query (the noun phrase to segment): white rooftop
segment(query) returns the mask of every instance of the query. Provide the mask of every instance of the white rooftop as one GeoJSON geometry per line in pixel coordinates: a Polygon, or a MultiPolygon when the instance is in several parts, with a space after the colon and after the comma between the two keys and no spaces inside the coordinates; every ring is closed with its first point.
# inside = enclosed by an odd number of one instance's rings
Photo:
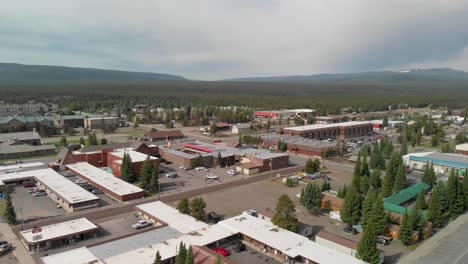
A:
{"type": "Polygon", "coordinates": [[[157,202],[153,202],[140,205],[136,207],[140,209],[160,220],[166,223],[171,227],[176,230],[184,234],[189,233],[193,231],[205,228],[209,226],[209,225],[192,217],[188,215],[182,214],[176,209],[160,201],[155,201],[157,202]]]}
{"type": "Polygon", "coordinates": [[[0,173],[5,172],[10,172],[21,170],[24,168],[40,167],[45,165],[41,162],[30,162],[28,163],[23,163],[10,165],[0,166],[0,173]]]}
{"type": "MultiPolygon", "coordinates": [[[[133,162],[140,162],[145,161],[148,156],[148,155],[135,151],[130,148],[126,148],[128,149],[120,149],[116,151],[108,153],[110,154],[119,157],[123,159],[125,152],[129,154],[132,161],[133,162]]],[[[155,160],[158,158],[152,157],[150,155],[150,160],[155,160]]]]}
{"type": "Polygon", "coordinates": [[[321,264],[330,263],[345,263],[350,264],[363,262],[351,256],[339,252],[335,250],[318,244],[301,235],[278,227],[270,222],[245,214],[241,215],[224,220],[218,223],[220,225],[231,229],[250,237],[278,250],[291,257],[301,256],[308,259],[321,264]]]}
{"type": "Polygon", "coordinates": [[[342,127],[360,125],[371,124],[370,122],[366,121],[349,121],[351,122],[346,122],[327,124],[317,124],[302,126],[290,127],[284,128],[284,130],[299,131],[305,131],[309,130],[320,129],[338,127],[342,127]]]}
{"type": "Polygon", "coordinates": [[[0,186],[5,181],[15,181],[23,179],[34,178],[45,185],[50,189],[69,203],[71,204],[88,201],[98,200],[99,198],[77,185],[72,182],[52,169],[48,168],[46,169],[41,169],[17,172],[12,173],[8,173],[0,175],[0,186]]]}
{"type": "Polygon", "coordinates": [[[468,151],[468,143],[466,143],[462,144],[456,145],[456,150],[468,151]]]}
{"type": "Polygon", "coordinates": [[[83,175],[92,181],[101,186],[119,195],[126,195],[134,193],[138,193],[143,191],[142,189],[126,182],[105,171],[90,164],[86,162],[81,162],[72,164],[65,165],[70,169],[78,173],[83,175]]]}
{"type": "Polygon", "coordinates": [[[65,263],[70,264],[86,264],[90,263],[97,264],[103,264],[85,247],[69,250],[64,252],[52,255],[43,257],[41,259],[43,264],[61,264],[65,263]]]}
{"type": "Polygon", "coordinates": [[[73,220],[59,223],[47,226],[42,227],[42,232],[32,233],[32,229],[26,230],[20,232],[21,236],[25,239],[25,241],[29,243],[33,243],[50,240],[50,239],[54,239],[78,233],[80,233],[97,229],[97,226],[85,218],[81,218],[73,220]],[[34,237],[40,235],[40,239],[34,240],[34,237]]]}

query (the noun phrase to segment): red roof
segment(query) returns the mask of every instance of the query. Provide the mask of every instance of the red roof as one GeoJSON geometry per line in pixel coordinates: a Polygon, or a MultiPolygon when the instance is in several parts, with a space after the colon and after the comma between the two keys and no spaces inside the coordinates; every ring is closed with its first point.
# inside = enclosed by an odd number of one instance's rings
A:
{"type": "Polygon", "coordinates": [[[184,147],[190,148],[201,151],[209,153],[214,152],[214,150],[209,148],[200,146],[195,144],[186,143],[182,145],[186,146],[184,147]]]}
{"type": "Polygon", "coordinates": [[[356,250],[357,248],[358,243],[355,241],[348,239],[344,237],[339,236],[326,231],[320,231],[316,236],[335,243],[346,247],[349,248],[356,250]]]}
{"type": "Polygon", "coordinates": [[[150,132],[146,133],[145,136],[146,138],[157,139],[161,139],[169,137],[183,137],[184,135],[181,130],[165,130],[167,131],[162,131],[150,132]]]}

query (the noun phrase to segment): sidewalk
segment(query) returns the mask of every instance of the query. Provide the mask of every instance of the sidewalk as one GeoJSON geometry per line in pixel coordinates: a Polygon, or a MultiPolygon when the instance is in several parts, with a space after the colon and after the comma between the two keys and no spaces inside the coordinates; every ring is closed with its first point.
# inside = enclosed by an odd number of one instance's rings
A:
{"type": "Polygon", "coordinates": [[[4,236],[1,238],[12,244],[13,249],[13,253],[21,264],[35,264],[35,262],[32,257],[20,241],[15,235],[9,225],[4,223],[0,223],[0,233],[4,236]]]}

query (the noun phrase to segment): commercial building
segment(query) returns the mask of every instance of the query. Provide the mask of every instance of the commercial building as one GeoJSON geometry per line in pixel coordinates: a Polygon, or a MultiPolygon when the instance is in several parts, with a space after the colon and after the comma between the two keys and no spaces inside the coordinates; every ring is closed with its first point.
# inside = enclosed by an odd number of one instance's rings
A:
{"type": "Polygon", "coordinates": [[[276,119],[285,118],[294,118],[299,116],[303,116],[307,114],[310,114],[315,112],[315,110],[309,109],[287,109],[283,110],[279,110],[261,111],[255,111],[254,113],[254,117],[261,118],[278,118],[276,119]]]}
{"type": "Polygon", "coordinates": [[[456,145],[455,149],[455,153],[458,154],[464,155],[468,156],[468,143],[466,143],[462,144],[456,145]]]}
{"type": "Polygon", "coordinates": [[[448,173],[452,168],[456,170],[464,171],[468,166],[468,156],[459,154],[454,154],[435,152],[425,152],[421,153],[413,153],[403,156],[403,158],[405,165],[418,170],[423,170],[426,164],[433,164],[434,170],[438,173],[448,173]]]}
{"type": "Polygon", "coordinates": [[[28,163],[23,163],[8,165],[1,165],[0,168],[0,174],[15,172],[19,171],[37,169],[46,167],[45,166],[45,164],[41,162],[26,162],[28,163]]]}
{"type": "Polygon", "coordinates": [[[269,133],[267,134],[259,135],[263,140],[262,146],[268,148],[277,149],[279,141],[281,141],[287,144],[287,151],[291,153],[304,155],[321,157],[332,156],[336,154],[337,149],[336,142],[321,141],[317,140],[294,136],[283,135],[274,133],[269,133]]]}
{"type": "Polygon", "coordinates": [[[50,127],[54,126],[54,122],[52,118],[47,116],[36,116],[18,115],[13,116],[8,116],[0,117],[0,131],[3,132],[22,131],[32,129],[38,126],[43,126],[50,127]]]}
{"type": "Polygon", "coordinates": [[[363,136],[367,135],[372,132],[373,128],[370,122],[351,121],[349,122],[329,124],[316,124],[312,125],[291,127],[283,128],[279,130],[280,133],[292,136],[299,136],[307,138],[323,140],[326,139],[345,138],[363,136]]]}
{"type": "Polygon", "coordinates": [[[92,117],[88,115],[61,115],[55,117],[54,120],[55,125],[59,127],[84,128],[84,122],[85,118],[92,117]]]}
{"type": "Polygon", "coordinates": [[[20,182],[33,179],[37,181],[37,186],[42,189],[44,189],[50,198],[67,211],[76,211],[99,206],[99,198],[72,182],[56,172],[52,169],[48,168],[46,169],[31,170],[11,173],[1,174],[0,177],[0,185],[11,183],[20,182]]]}
{"type": "Polygon", "coordinates": [[[207,225],[197,221],[189,216],[181,216],[177,210],[159,202],[155,202],[139,206],[138,210],[151,220],[155,221],[156,229],[136,235],[94,246],[72,250],[41,258],[41,264],[62,264],[65,259],[67,264],[98,263],[127,264],[130,262],[137,264],[152,263],[158,251],[164,262],[173,263],[177,253],[177,249],[181,242],[187,245],[198,247],[213,248],[222,244],[233,243],[240,238],[259,251],[267,252],[284,261],[295,261],[295,263],[320,263],[324,264],[333,263],[362,264],[363,262],[351,256],[314,242],[305,237],[281,228],[267,221],[245,214],[230,218],[213,225],[207,225]]]}
{"type": "Polygon", "coordinates": [[[84,127],[88,129],[103,129],[103,125],[111,129],[113,129],[119,126],[120,121],[118,117],[89,117],[84,119],[84,127]]]}
{"type": "Polygon", "coordinates": [[[60,247],[62,246],[71,245],[87,239],[94,238],[97,236],[97,231],[98,227],[85,218],[80,218],[73,220],[59,223],[42,227],[39,227],[19,232],[21,241],[28,251],[42,251],[60,247]]]}
{"type": "Polygon", "coordinates": [[[251,124],[247,123],[238,123],[234,125],[233,125],[231,130],[232,134],[242,134],[251,132],[251,124]]]}
{"type": "Polygon", "coordinates": [[[107,172],[102,169],[96,167],[85,162],[80,162],[78,163],[70,164],[66,166],[68,170],[72,172],[95,187],[99,189],[108,195],[120,201],[126,201],[140,198],[144,197],[144,190],[131,184],[124,181],[107,172]]]}
{"type": "Polygon", "coordinates": [[[54,145],[31,145],[21,142],[14,140],[0,143],[0,160],[13,159],[20,159],[28,157],[39,156],[52,155],[56,153],[56,149],[54,145]]]}
{"type": "MultiPolygon", "coordinates": [[[[339,252],[355,257],[357,257],[357,248],[358,242],[351,240],[341,236],[336,235],[332,233],[323,230],[318,232],[315,238],[316,243],[333,249],[339,252]]],[[[384,252],[380,250],[380,259],[379,264],[384,262],[384,252]]]]}
{"type": "Polygon", "coordinates": [[[121,167],[123,160],[124,154],[128,154],[131,160],[134,169],[138,175],[144,162],[148,157],[152,161],[154,165],[159,166],[159,159],[130,149],[120,149],[113,152],[107,152],[107,165],[112,171],[115,176],[120,177],[121,175],[121,167]]]}
{"type": "Polygon", "coordinates": [[[183,138],[185,136],[184,135],[181,130],[167,130],[165,131],[161,131],[149,132],[144,135],[145,140],[154,141],[152,142],[162,141],[166,141],[183,138]]]}
{"type": "Polygon", "coordinates": [[[41,138],[39,134],[35,131],[28,131],[26,132],[6,133],[0,133],[0,143],[12,141],[25,143],[31,145],[41,145],[41,138]]]}
{"type": "Polygon", "coordinates": [[[50,107],[48,105],[41,103],[36,103],[32,101],[25,104],[5,104],[2,100],[0,103],[0,113],[7,112],[18,112],[22,111],[29,112],[44,112],[42,113],[49,112],[53,108],[52,107],[57,108],[59,106],[55,105],[52,105],[54,106],[50,107]]]}
{"type": "Polygon", "coordinates": [[[317,124],[330,124],[343,122],[347,122],[351,120],[351,118],[347,115],[330,115],[326,116],[317,116],[315,119],[317,124]]]}

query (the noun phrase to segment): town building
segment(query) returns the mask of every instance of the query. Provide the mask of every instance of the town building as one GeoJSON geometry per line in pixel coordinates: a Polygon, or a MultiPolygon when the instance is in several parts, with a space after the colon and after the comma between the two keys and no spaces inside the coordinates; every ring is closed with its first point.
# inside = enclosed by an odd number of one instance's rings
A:
{"type": "Polygon", "coordinates": [[[0,134],[0,160],[9,159],[20,159],[35,156],[39,156],[52,155],[56,153],[56,149],[54,145],[41,145],[41,137],[37,132],[33,131],[28,132],[6,133],[0,134]]]}
{"type": "Polygon", "coordinates": [[[107,165],[112,171],[113,175],[120,177],[121,175],[121,168],[123,160],[124,155],[127,154],[130,158],[134,169],[137,174],[140,174],[141,168],[145,160],[149,158],[155,166],[159,166],[159,159],[139,152],[131,149],[119,149],[112,152],[107,152],[107,165]]]}
{"type": "Polygon", "coordinates": [[[95,116],[85,115],[59,115],[54,118],[54,124],[58,127],[62,127],[62,128],[66,127],[75,128],[81,128],[85,127],[85,119],[90,117],[94,117],[95,116]]]}
{"type": "Polygon", "coordinates": [[[259,135],[263,140],[262,146],[268,148],[277,149],[280,141],[281,141],[287,144],[287,151],[290,153],[305,155],[310,156],[323,157],[334,156],[337,151],[337,146],[336,142],[321,141],[317,140],[294,136],[284,135],[272,133],[265,134],[259,135]]]}
{"type": "Polygon", "coordinates": [[[104,129],[103,126],[104,126],[110,129],[114,129],[118,127],[120,123],[120,119],[117,117],[89,117],[84,119],[84,127],[88,129],[104,129]]]}
{"type": "Polygon", "coordinates": [[[54,127],[54,122],[52,118],[47,116],[38,116],[16,115],[14,116],[6,116],[0,117],[0,131],[4,132],[19,131],[31,130],[38,127],[42,126],[49,127],[54,127]]]}
{"type": "Polygon", "coordinates": [[[115,199],[121,201],[126,201],[134,199],[143,198],[145,193],[142,189],[115,177],[114,175],[92,165],[88,163],[84,162],[78,162],[80,163],[69,164],[66,166],[68,170],[72,172],[79,177],[105,193],[115,199]]]}
{"type": "Polygon", "coordinates": [[[320,204],[321,202],[321,208],[332,211],[341,211],[342,207],[343,207],[344,199],[337,197],[337,193],[333,191],[327,191],[321,193],[321,199],[320,204]]]}
{"type": "Polygon", "coordinates": [[[311,114],[315,112],[315,110],[309,109],[288,109],[284,110],[280,110],[260,111],[255,111],[254,113],[254,117],[259,118],[265,118],[282,119],[300,117],[302,117],[308,114],[311,114]]]}
{"type": "Polygon", "coordinates": [[[62,176],[52,169],[48,168],[46,169],[41,169],[24,171],[2,174],[0,176],[0,185],[11,183],[20,183],[24,181],[33,180],[37,181],[37,186],[42,189],[45,190],[49,197],[66,210],[70,212],[99,206],[99,198],[62,176]]]}
{"type": "Polygon", "coordinates": [[[19,232],[19,236],[21,241],[28,251],[37,251],[35,252],[43,251],[77,243],[88,239],[97,237],[97,231],[98,227],[87,219],[85,218],[79,218],[77,219],[41,227],[35,227],[31,229],[19,232]]]}
{"type": "MultiPolygon", "coordinates": [[[[177,247],[182,243],[197,247],[213,248],[222,244],[233,243],[241,238],[247,244],[260,252],[266,252],[281,261],[295,261],[295,263],[319,263],[326,264],[330,263],[364,264],[361,260],[310,240],[308,238],[281,228],[269,222],[247,214],[242,214],[219,222],[213,225],[208,225],[194,219],[187,215],[180,214],[177,209],[168,206],[158,200],[157,202],[139,205],[137,209],[148,219],[154,222],[155,229],[132,236],[100,244],[95,246],[83,247],[41,258],[41,264],[62,264],[65,259],[67,264],[98,263],[127,264],[130,262],[136,264],[153,263],[157,251],[161,256],[162,260],[173,264],[177,253],[177,247]]],[[[204,262],[195,262],[200,264],[204,262]]]]}
{"type": "Polygon", "coordinates": [[[373,128],[371,123],[366,121],[350,121],[350,122],[327,124],[317,124],[311,125],[282,128],[277,131],[281,134],[284,134],[292,136],[299,136],[312,139],[317,139],[322,140],[326,139],[347,138],[354,137],[363,136],[367,135],[372,132],[373,128]]]}
{"type": "Polygon", "coordinates": [[[145,140],[148,140],[153,142],[162,141],[168,141],[182,138],[185,136],[184,135],[181,130],[166,130],[164,131],[159,131],[149,132],[144,135],[145,140]]]}
{"type": "Polygon", "coordinates": [[[232,134],[243,134],[251,132],[251,124],[249,123],[238,123],[234,125],[233,125],[231,130],[232,134]]]}
{"type": "Polygon", "coordinates": [[[438,173],[448,173],[452,169],[454,169],[461,172],[468,168],[468,156],[460,154],[441,153],[439,152],[433,152],[411,153],[402,157],[406,166],[410,166],[411,168],[419,170],[424,170],[425,164],[433,164],[434,170],[438,173]]]}
{"type": "Polygon", "coordinates": [[[347,122],[351,120],[351,118],[347,115],[329,115],[327,116],[319,116],[315,117],[316,123],[319,124],[331,124],[336,123],[347,122]]]}
{"type": "MultiPolygon", "coordinates": [[[[357,248],[358,242],[349,239],[341,236],[336,235],[332,233],[323,230],[318,232],[315,238],[316,243],[333,249],[339,252],[355,257],[357,257],[357,248]]],[[[380,250],[380,261],[377,263],[383,263],[384,259],[384,252],[380,250]]]]}
{"type": "Polygon", "coordinates": [[[455,153],[458,154],[464,155],[468,156],[468,143],[466,143],[462,144],[456,145],[455,149],[455,153]]]}
{"type": "Polygon", "coordinates": [[[51,111],[53,109],[57,109],[58,107],[56,104],[51,107],[43,103],[36,103],[33,101],[31,101],[25,104],[6,104],[2,101],[0,101],[0,113],[5,112],[11,112],[13,113],[22,111],[27,112],[41,112],[43,113],[51,111]]]}

